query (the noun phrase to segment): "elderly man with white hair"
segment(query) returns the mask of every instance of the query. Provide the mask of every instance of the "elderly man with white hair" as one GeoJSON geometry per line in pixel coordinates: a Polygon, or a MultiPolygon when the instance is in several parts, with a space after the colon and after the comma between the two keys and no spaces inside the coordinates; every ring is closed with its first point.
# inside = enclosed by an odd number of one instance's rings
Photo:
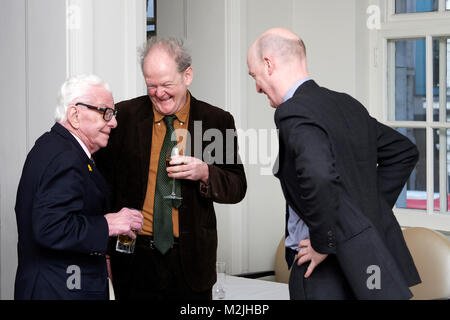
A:
{"type": "Polygon", "coordinates": [[[109,236],[125,234],[135,238],[133,230],[141,230],[143,217],[139,211],[123,207],[118,213],[108,213],[108,199],[107,184],[91,159],[91,155],[107,145],[111,130],[117,126],[115,106],[109,85],[95,75],[81,75],[70,78],[62,85],[55,114],[56,124],[38,139],[26,159],[18,189],[15,209],[18,229],[18,266],[15,284],[15,299],[108,299],[107,266],[105,256],[107,249],[109,236]]]}

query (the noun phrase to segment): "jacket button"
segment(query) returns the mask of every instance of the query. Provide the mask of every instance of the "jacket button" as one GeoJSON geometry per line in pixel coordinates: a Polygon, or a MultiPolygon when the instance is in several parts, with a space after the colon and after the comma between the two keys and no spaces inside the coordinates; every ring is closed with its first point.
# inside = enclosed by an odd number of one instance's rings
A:
{"type": "Polygon", "coordinates": [[[333,232],[332,231],[328,231],[327,235],[331,237],[332,235],[333,237],[333,232]]]}

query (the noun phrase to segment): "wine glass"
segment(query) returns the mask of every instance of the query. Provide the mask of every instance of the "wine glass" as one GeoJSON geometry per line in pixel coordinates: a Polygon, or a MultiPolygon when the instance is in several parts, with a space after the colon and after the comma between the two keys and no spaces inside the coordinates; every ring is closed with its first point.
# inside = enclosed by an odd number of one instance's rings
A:
{"type": "Polygon", "coordinates": [[[224,299],[226,294],[225,289],[224,287],[226,274],[225,275],[226,266],[225,262],[216,262],[216,266],[217,280],[216,284],[213,287],[213,294],[216,299],[224,299]]]}
{"type": "MultiPolygon", "coordinates": [[[[170,166],[170,163],[171,157],[181,155],[181,149],[177,146],[179,145],[175,145],[170,151],[169,149],[166,155],[166,167],[170,166]]],[[[164,199],[170,199],[181,200],[182,198],[181,196],[177,196],[175,192],[175,178],[173,178],[172,189],[172,193],[169,195],[168,196],[164,196],[164,199]]]]}

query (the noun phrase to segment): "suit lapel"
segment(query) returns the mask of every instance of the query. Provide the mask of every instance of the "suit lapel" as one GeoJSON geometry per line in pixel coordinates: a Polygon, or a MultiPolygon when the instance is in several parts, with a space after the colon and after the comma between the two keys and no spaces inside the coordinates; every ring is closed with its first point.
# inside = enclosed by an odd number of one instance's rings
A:
{"type": "Polygon", "coordinates": [[[135,160],[140,172],[140,182],[142,187],[140,189],[142,193],[141,196],[144,200],[147,187],[150,161],[151,153],[151,148],[153,128],[153,123],[154,117],[152,103],[149,97],[147,95],[144,101],[143,100],[144,107],[139,109],[144,113],[139,115],[136,119],[137,125],[137,145],[139,149],[139,157],[135,160]]]}
{"type": "Polygon", "coordinates": [[[103,176],[97,168],[92,163],[91,165],[89,160],[88,162],[92,169],[92,171],[90,171],[90,176],[92,180],[97,187],[100,191],[100,192],[103,196],[105,203],[105,207],[109,207],[109,205],[107,197],[105,197],[105,195],[108,189],[108,186],[106,181],[103,176]]]}
{"type": "MultiPolygon", "coordinates": [[[[190,138],[187,142],[186,145],[186,149],[187,155],[194,157],[196,156],[195,144],[202,141],[201,136],[200,138],[195,136],[196,133],[200,133],[201,132],[195,132],[200,130],[195,130],[194,123],[196,121],[201,120],[201,115],[199,114],[197,102],[195,98],[191,95],[190,113],[189,117],[188,130],[190,138]],[[195,142],[196,139],[200,141],[195,142]]],[[[202,127],[201,133],[203,137],[203,126],[202,127]]],[[[202,124],[203,125],[203,121],[202,124]]]]}
{"type": "MultiPolygon", "coordinates": [[[[202,139],[204,132],[207,128],[204,127],[204,119],[208,112],[202,112],[201,107],[197,100],[191,94],[191,98],[189,118],[188,125],[188,139],[186,143],[186,155],[194,157],[201,158],[203,151],[203,139],[202,139]],[[201,126],[196,128],[195,121],[199,121],[201,126]],[[194,149],[197,148],[198,150],[194,149]]],[[[191,203],[194,195],[194,191],[196,190],[198,182],[194,182],[190,180],[181,180],[181,191],[183,199],[183,203],[191,203]]]]}
{"type": "Polygon", "coordinates": [[[140,159],[136,159],[140,162],[136,164],[140,166],[141,178],[141,182],[143,186],[147,185],[149,166],[150,162],[151,146],[153,126],[153,111],[150,116],[138,123],[137,127],[138,135],[138,144],[140,159]]]}

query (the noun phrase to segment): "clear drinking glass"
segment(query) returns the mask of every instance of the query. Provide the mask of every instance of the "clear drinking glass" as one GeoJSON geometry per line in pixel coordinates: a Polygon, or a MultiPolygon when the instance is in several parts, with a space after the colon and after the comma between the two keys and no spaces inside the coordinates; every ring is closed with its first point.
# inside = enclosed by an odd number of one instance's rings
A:
{"type": "MultiPolygon", "coordinates": [[[[127,235],[118,235],[117,241],[116,244],[116,251],[129,254],[133,253],[134,251],[136,240],[127,235]]],[[[135,233],[136,235],[136,231],[132,231],[135,233]]]]}
{"type": "Polygon", "coordinates": [[[220,299],[224,299],[225,297],[225,288],[224,290],[225,276],[226,266],[225,262],[216,262],[217,281],[214,287],[213,294],[215,298],[220,299]]]}
{"type": "MultiPolygon", "coordinates": [[[[166,157],[166,167],[169,167],[170,165],[171,156],[172,157],[182,155],[181,149],[177,146],[179,145],[175,145],[172,149],[167,152],[166,157]]],[[[182,198],[180,194],[180,196],[176,195],[175,190],[175,178],[173,178],[172,188],[172,192],[170,195],[164,196],[164,199],[177,199],[181,200],[182,198]]]]}

